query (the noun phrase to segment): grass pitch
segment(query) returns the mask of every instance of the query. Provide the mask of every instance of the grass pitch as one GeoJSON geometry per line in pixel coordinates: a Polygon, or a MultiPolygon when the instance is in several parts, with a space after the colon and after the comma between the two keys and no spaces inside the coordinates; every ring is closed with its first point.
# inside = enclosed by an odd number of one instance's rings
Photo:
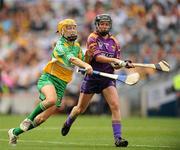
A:
{"type": "MultiPolygon", "coordinates": [[[[0,150],[112,150],[119,149],[114,146],[113,136],[112,132],[111,123],[111,116],[80,116],[76,121],[72,127],[68,135],[64,137],[60,135],[60,129],[63,123],[67,116],[57,115],[52,117],[46,122],[37,128],[26,133],[21,135],[18,141],[17,146],[13,147],[8,144],[8,138],[7,133],[8,129],[13,127],[17,127],[21,121],[26,117],[24,116],[14,116],[0,115],[0,150]]],[[[144,119],[140,118],[129,118],[123,120],[123,137],[129,140],[129,146],[126,148],[122,148],[120,149],[135,150],[180,150],[180,119],[176,118],[148,118],[144,119]]]]}

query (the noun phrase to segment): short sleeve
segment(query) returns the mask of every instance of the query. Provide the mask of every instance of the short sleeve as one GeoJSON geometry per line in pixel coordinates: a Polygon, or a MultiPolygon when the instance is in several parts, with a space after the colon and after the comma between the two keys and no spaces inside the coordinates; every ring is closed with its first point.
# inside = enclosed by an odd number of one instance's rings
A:
{"type": "Polygon", "coordinates": [[[70,53],[66,55],[66,57],[68,61],[73,57],[76,57],[71,53],[70,53]]]}
{"type": "Polygon", "coordinates": [[[65,50],[66,48],[58,42],[57,43],[54,49],[54,50],[57,56],[63,56],[65,54],[65,50]]]}
{"type": "Polygon", "coordinates": [[[66,62],[66,59],[68,61],[73,57],[75,56],[70,52],[69,52],[68,48],[61,44],[58,44],[58,42],[54,49],[53,54],[55,58],[61,62],[64,61],[62,62],[66,62]]]}
{"type": "Polygon", "coordinates": [[[100,49],[98,43],[97,39],[97,35],[96,34],[92,34],[88,37],[87,44],[87,48],[86,55],[88,55],[90,57],[96,57],[96,56],[101,54],[103,52],[98,49],[100,49]]]}
{"type": "Polygon", "coordinates": [[[84,61],[84,54],[81,48],[80,49],[78,54],[78,58],[84,61]]]}

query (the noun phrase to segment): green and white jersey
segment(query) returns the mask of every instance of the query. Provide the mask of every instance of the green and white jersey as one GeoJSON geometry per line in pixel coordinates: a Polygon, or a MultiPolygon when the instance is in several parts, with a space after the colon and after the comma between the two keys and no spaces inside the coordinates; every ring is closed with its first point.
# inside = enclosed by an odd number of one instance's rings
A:
{"type": "Polygon", "coordinates": [[[78,42],[71,42],[67,41],[64,37],[60,37],[56,44],[56,45],[52,53],[52,60],[48,62],[44,69],[43,68],[44,72],[51,74],[59,78],[64,81],[69,82],[71,81],[73,72],[74,65],[72,64],[71,64],[70,60],[72,57],[76,57],[82,60],[84,60],[84,55],[80,46],[78,42]]]}

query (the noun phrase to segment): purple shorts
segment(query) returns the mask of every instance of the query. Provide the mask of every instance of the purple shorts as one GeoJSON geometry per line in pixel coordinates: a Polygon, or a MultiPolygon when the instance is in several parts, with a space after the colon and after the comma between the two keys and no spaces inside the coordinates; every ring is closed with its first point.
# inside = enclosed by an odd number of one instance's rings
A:
{"type": "Polygon", "coordinates": [[[103,90],[104,89],[110,86],[116,86],[116,81],[108,78],[102,77],[97,77],[87,78],[85,77],[81,85],[81,87],[80,92],[83,93],[88,94],[97,93],[101,93],[103,90]]]}

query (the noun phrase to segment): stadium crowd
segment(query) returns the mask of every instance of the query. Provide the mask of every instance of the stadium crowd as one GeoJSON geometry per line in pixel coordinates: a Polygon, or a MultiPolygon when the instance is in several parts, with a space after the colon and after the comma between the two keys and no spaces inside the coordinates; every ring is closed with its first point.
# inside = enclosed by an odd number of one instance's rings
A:
{"type": "MultiPolygon", "coordinates": [[[[71,18],[76,20],[79,26],[78,33],[79,31],[78,39],[84,51],[87,37],[94,27],[94,19],[97,14],[104,13],[109,13],[113,20],[113,28],[112,32],[120,42],[122,53],[122,57],[125,59],[130,59],[135,62],[152,63],[156,63],[163,59],[167,60],[170,63],[172,71],[179,67],[180,61],[180,38],[179,34],[180,16],[180,4],[178,0],[115,0],[111,1],[107,0],[72,0],[45,0],[1,0],[0,13],[0,60],[3,60],[7,65],[6,69],[2,71],[2,82],[10,89],[27,89],[35,85],[37,80],[44,65],[50,58],[49,55],[53,47],[55,39],[57,39],[56,30],[59,21],[65,18],[71,18]]],[[[141,76],[147,79],[149,74],[153,74],[152,70],[141,70],[141,76]]]]}

